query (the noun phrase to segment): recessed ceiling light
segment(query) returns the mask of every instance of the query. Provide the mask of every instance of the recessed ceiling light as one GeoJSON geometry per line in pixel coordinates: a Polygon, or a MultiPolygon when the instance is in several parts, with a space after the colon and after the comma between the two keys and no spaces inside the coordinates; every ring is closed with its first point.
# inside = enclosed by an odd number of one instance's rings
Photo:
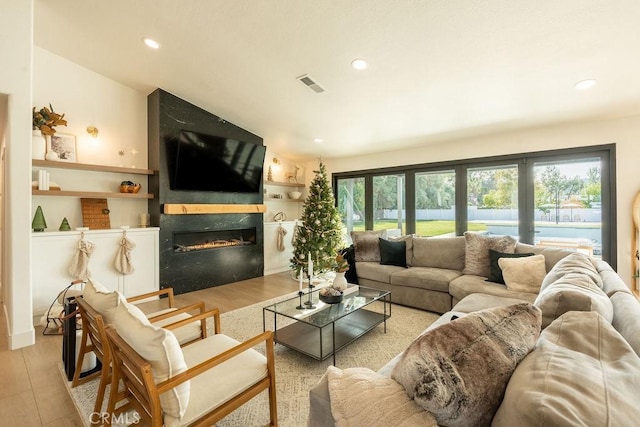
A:
{"type": "Polygon", "coordinates": [[[313,141],[318,144],[322,143],[323,141],[323,139],[319,138],[314,138],[314,140],[313,141]]]}
{"type": "Polygon", "coordinates": [[[596,84],[596,80],[592,79],[586,79],[588,80],[583,80],[575,84],[575,86],[574,86],[576,90],[584,90],[588,89],[592,87],[596,84]]]}
{"type": "Polygon", "coordinates": [[[154,49],[158,49],[160,48],[160,44],[156,41],[148,37],[144,37],[142,40],[147,47],[154,49]]]}
{"type": "Polygon", "coordinates": [[[352,67],[357,70],[363,70],[367,68],[368,67],[368,63],[363,59],[357,58],[359,59],[354,59],[351,63],[352,67]]]}

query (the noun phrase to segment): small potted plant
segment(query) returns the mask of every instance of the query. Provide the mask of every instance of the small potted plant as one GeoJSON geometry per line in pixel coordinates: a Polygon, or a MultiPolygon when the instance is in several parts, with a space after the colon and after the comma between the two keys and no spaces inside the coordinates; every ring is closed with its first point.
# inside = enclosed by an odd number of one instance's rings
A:
{"type": "Polygon", "coordinates": [[[37,111],[35,106],[33,109],[33,119],[32,126],[33,130],[40,130],[41,134],[50,136],[56,133],[55,126],[67,126],[67,122],[64,118],[64,113],[60,115],[54,111],[52,106],[50,103],[48,109],[46,106],[37,111]]]}
{"type": "Polygon", "coordinates": [[[333,281],[333,287],[342,291],[346,290],[348,286],[348,283],[345,277],[345,273],[349,270],[349,263],[340,252],[335,258],[335,264],[334,269],[336,273],[336,276],[333,281]]]}

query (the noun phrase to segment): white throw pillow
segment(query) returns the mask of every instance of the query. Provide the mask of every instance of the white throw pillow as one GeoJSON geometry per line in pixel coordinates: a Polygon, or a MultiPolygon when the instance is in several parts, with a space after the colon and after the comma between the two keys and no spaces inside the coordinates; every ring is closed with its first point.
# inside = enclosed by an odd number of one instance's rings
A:
{"type": "Polygon", "coordinates": [[[105,324],[109,325],[113,324],[116,309],[122,297],[117,291],[111,291],[109,290],[101,284],[92,279],[89,279],[86,284],[83,291],[83,298],[91,307],[103,317],[105,324]]]}
{"type": "Polygon", "coordinates": [[[533,293],[538,293],[543,280],[546,274],[545,259],[544,255],[532,255],[534,256],[515,258],[499,258],[498,261],[507,289],[514,291],[533,293]]]}
{"type": "MultiPolygon", "coordinates": [[[[155,383],[161,382],[187,370],[187,366],[181,349],[175,336],[171,331],[152,325],[137,307],[123,300],[116,310],[114,325],[116,332],[141,356],[150,362],[155,383]]],[[[166,415],[179,420],[183,417],[189,401],[190,389],[190,382],[188,381],[160,395],[161,406],[166,415]]]]}

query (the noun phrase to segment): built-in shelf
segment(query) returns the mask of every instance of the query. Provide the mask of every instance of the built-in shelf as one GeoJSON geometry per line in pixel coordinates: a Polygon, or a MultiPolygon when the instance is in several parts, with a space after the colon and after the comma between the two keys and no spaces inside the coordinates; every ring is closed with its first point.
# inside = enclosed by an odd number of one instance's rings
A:
{"type": "Polygon", "coordinates": [[[289,187],[296,187],[301,188],[305,186],[304,184],[299,183],[283,182],[271,181],[265,180],[264,183],[266,185],[286,186],[289,187]]]}
{"type": "Polygon", "coordinates": [[[154,170],[133,168],[110,166],[90,164],[57,161],[37,160],[33,159],[32,162],[32,167],[55,168],[61,169],[94,171],[101,172],[122,173],[142,175],[154,175],[154,170]]]}
{"type": "Polygon", "coordinates": [[[32,195],[37,196],[47,196],[70,197],[93,198],[122,198],[145,199],[153,199],[155,195],[144,193],[129,193],[107,192],[98,192],[76,191],[64,191],[52,190],[48,191],[32,189],[32,195]]]}

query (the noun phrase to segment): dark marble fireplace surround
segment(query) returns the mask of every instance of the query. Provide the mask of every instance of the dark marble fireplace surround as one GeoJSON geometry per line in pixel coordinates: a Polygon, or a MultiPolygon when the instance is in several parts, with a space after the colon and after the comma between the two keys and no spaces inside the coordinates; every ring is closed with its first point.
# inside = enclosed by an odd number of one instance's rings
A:
{"type": "Polygon", "coordinates": [[[187,130],[205,134],[217,135],[257,144],[264,145],[261,138],[161,89],[157,89],[148,96],[148,108],[149,168],[159,171],[149,179],[149,192],[158,195],[148,203],[152,226],[160,226],[160,245],[159,252],[161,288],[173,287],[176,294],[188,292],[261,276],[264,268],[263,241],[263,215],[254,213],[248,214],[206,214],[168,215],[162,213],[164,204],[194,203],[201,204],[262,204],[262,192],[255,194],[188,191],[175,191],[170,189],[168,169],[166,142],[178,137],[181,130],[187,130]],[[240,240],[241,243],[208,247],[185,251],[176,249],[178,245],[194,245],[198,238],[202,241],[240,240]]]}

